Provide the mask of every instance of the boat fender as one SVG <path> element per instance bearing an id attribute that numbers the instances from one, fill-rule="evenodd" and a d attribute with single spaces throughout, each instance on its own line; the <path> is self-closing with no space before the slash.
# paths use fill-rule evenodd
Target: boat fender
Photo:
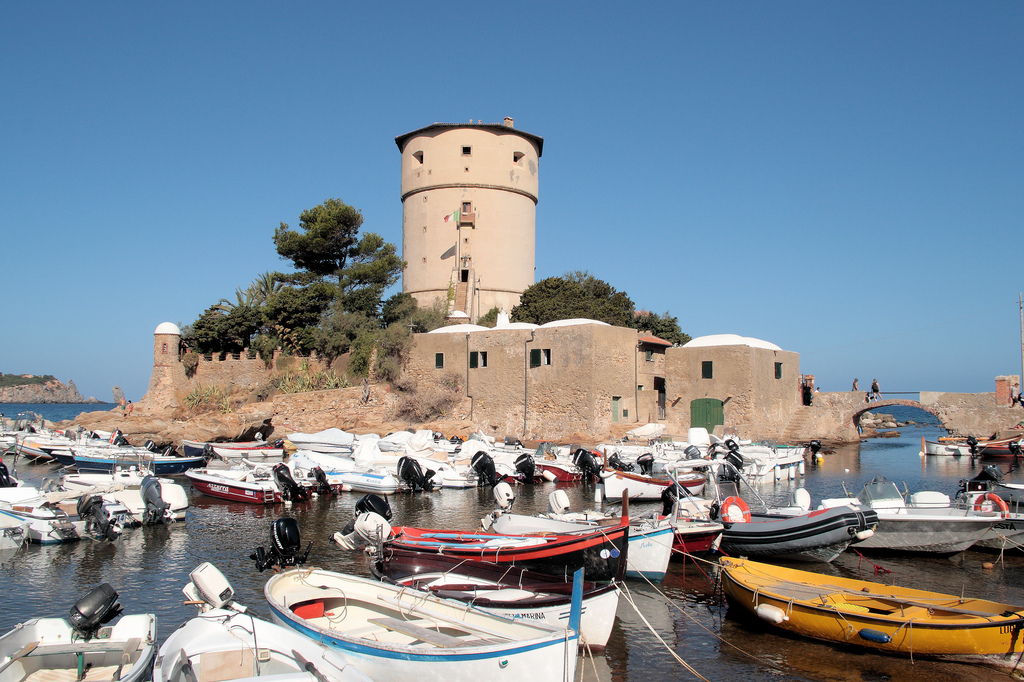
<path id="1" fill-rule="evenodd" d="M 550 471 L 545 469 L 542 474 L 545 481 L 550 482 L 557 482 L 557 476 Z"/>
<path id="2" fill-rule="evenodd" d="M 1009 512 L 1009 505 L 1000 497 L 996 493 L 988 492 L 983 495 L 979 495 L 976 499 L 974 505 L 974 510 L 979 512 L 998 511 L 1005 517 Z"/>
<path id="3" fill-rule="evenodd" d="M 749 507 L 742 498 L 735 496 L 729 496 L 722 502 L 721 507 L 722 518 L 724 522 L 733 523 L 750 522 L 752 517 Z"/>
<path id="4" fill-rule="evenodd" d="M 863 628 L 858 633 L 861 638 L 874 643 L 887 644 L 891 642 L 891 636 L 883 632 L 876 630 L 867 628 Z"/>
<path id="5" fill-rule="evenodd" d="M 762 603 L 757 606 L 755 610 L 756 615 L 769 623 L 778 624 L 790 620 L 784 611 L 780 608 L 770 604 Z"/>
<path id="6" fill-rule="evenodd" d="M 874 529 L 866 529 L 856 532 L 854 535 L 857 540 L 860 541 L 866 540 L 874 535 Z"/>

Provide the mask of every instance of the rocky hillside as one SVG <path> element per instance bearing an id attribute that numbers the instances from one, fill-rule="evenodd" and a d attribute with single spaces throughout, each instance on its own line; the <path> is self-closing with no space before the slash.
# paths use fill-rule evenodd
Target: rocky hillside
<path id="1" fill-rule="evenodd" d="M 52 377 L 17 377 L 10 375 L 0 375 L 3 381 L 0 385 L 0 403 L 98 403 L 98 399 L 92 398 L 86 399 L 78 390 L 73 381 L 69 380 L 66 385 Z M 25 383 L 17 383 L 17 378 L 25 378 Z"/>

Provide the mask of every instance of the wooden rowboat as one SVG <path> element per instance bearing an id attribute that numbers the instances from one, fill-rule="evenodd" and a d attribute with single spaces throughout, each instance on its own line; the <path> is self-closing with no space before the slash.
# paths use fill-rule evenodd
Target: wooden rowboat
<path id="1" fill-rule="evenodd" d="M 983 663 L 1000 667 L 1012 668 L 1024 653 L 1024 607 L 802 571 L 740 559 L 722 558 L 722 585 L 731 608 L 741 609 L 785 630 L 807 637 L 845 645 L 853 645 L 890 653 Z"/>

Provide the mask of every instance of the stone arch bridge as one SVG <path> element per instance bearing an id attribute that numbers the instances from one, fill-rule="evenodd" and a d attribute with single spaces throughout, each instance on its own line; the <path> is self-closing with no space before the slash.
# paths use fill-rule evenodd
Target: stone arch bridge
<path id="1" fill-rule="evenodd" d="M 986 437 L 999 431 L 1010 429 L 1024 421 L 1024 409 L 997 404 L 994 393 L 951 393 L 921 392 L 919 400 L 889 399 L 873 402 L 866 402 L 867 393 L 861 391 L 815 393 L 812 406 L 800 406 L 795 410 L 785 431 L 784 439 L 788 441 L 801 441 L 813 438 L 850 442 L 859 440 L 858 426 L 862 413 L 882 411 L 888 406 L 905 406 L 914 407 L 933 414 L 949 432 L 964 435 L 970 434 Z"/>

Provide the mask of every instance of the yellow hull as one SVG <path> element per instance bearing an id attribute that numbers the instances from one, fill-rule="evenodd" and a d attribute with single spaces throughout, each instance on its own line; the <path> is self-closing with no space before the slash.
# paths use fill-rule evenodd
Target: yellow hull
<path id="1" fill-rule="evenodd" d="M 722 585 L 731 606 L 741 608 L 788 631 L 811 638 L 907 655 L 969 659 L 982 656 L 989 663 L 1015 665 L 1024 651 L 1024 608 L 980 599 L 964 599 L 944 594 L 818 574 L 739 559 L 722 558 Z"/>

